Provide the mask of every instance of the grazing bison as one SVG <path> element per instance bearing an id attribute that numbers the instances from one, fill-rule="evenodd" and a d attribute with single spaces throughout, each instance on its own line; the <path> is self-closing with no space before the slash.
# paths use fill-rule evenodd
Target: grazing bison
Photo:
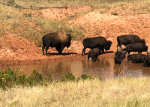
<path id="1" fill-rule="evenodd" d="M 106 37 L 98 36 L 100 37 L 87 38 L 83 40 L 83 45 L 84 47 L 82 51 L 82 55 L 86 54 L 85 53 L 86 48 L 90 48 L 91 49 L 95 48 L 99 48 L 103 53 L 105 48 L 106 51 L 110 49 L 112 42 L 110 41 L 108 41 L 104 38 Z"/>
<path id="2" fill-rule="evenodd" d="M 117 37 L 117 42 L 119 43 L 116 45 L 121 47 L 122 43 L 124 45 L 132 44 L 137 42 L 144 43 L 145 45 L 145 40 L 144 39 L 140 39 L 140 37 L 136 35 L 122 35 Z"/>
<path id="3" fill-rule="evenodd" d="M 121 64 L 125 58 L 126 52 L 122 50 L 118 50 L 118 47 L 117 50 L 115 53 L 114 60 L 115 64 Z"/>
<path id="4" fill-rule="evenodd" d="M 132 62 L 133 63 L 143 63 L 146 59 L 147 55 L 139 54 L 131 54 L 133 55 L 128 55 L 128 56 L 127 60 Z"/>
<path id="5" fill-rule="evenodd" d="M 100 48 L 94 48 L 90 50 L 88 54 L 88 62 L 90 57 L 92 58 L 92 62 L 96 62 L 96 61 L 98 57 L 101 53 L 99 49 Z"/>
<path id="6" fill-rule="evenodd" d="M 146 52 L 148 48 L 144 43 L 141 43 L 137 42 L 139 43 L 129 44 L 125 46 L 127 47 L 123 50 L 129 53 L 127 54 L 130 54 L 130 52 L 136 52 L 141 53 L 142 52 Z"/>
<path id="7" fill-rule="evenodd" d="M 66 47 L 68 48 L 70 46 L 71 42 L 71 35 L 69 34 L 64 33 L 66 32 L 60 31 L 58 32 L 50 33 L 43 36 L 42 39 L 42 44 L 43 42 L 42 51 L 44 56 L 44 50 L 46 50 L 46 55 L 47 53 L 47 51 L 49 47 L 55 47 L 58 52 L 60 53 L 58 54 L 62 54 L 62 52 L 65 46 Z"/>

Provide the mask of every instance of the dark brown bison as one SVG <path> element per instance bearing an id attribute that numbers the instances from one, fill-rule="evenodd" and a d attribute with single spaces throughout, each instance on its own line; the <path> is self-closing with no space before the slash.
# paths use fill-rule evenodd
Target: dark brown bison
<path id="1" fill-rule="evenodd" d="M 100 48 L 94 48 L 90 50 L 88 54 L 88 62 L 90 57 L 92 58 L 92 62 L 96 62 L 96 61 L 98 57 L 101 53 L 99 49 Z"/>
<path id="2" fill-rule="evenodd" d="M 83 40 L 83 47 L 84 47 L 82 51 L 82 55 L 86 54 L 85 53 L 86 48 L 90 48 L 91 49 L 95 48 L 99 48 L 103 53 L 105 48 L 106 51 L 110 49 L 112 42 L 111 41 L 107 41 L 105 38 L 105 37 L 100 36 L 98 37 L 87 38 Z"/>
<path id="3" fill-rule="evenodd" d="M 138 52 L 139 53 L 146 52 L 148 48 L 144 43 L 142 43 L 136 42 L 138 43 L 130 44 L 126 45 L 126 48 L 123 50 L 129 53 L 127 54 L 130 54 L 130 52 Z"/>
<path id="4" fill-rule="evenodd" d="M 127 60 L 132 62 L 133 63 L 143 63 L 146 59 L 147 55 L 139 54 L 131 54 L 133 55 L 128 55 L 128 56 Z"/>
<path id="5" fill-rule="evenodd" d="M 66 34 L 65 32 L 61 31 L 58 32 L 50 33 L 43 36 L 42 39 L 42 44 L 43 42 L 42 51 L 44 56 L 44 51 L 45 49 L 47 55 L 47 51 L 49 47 L 55 47 L 56 49 L 59 53 L 60 54 L 62 54 L 62 52 L 65 46 L 66 47 L 68 48 L 70 46 L 71 42 L 71 38 L 72 38 L 70 34 Z"/>
<path id="6" fill-rule="evenodd" d="M 139 39 L 141 38 L 137 35 L 122 35 L 117 37 L 117 42 L 118 42 L 117 46 L 121 47 L 122 43 L 124 45 L 132 44 L 137 42 L 144 43 L 145 45 L 145 40 L 143 39 Z"/>
<path id="7" fill-rule="evenodd" d="M 114 59 L 115 64 L 121 64 L 125 58 L 126 52 L 119 47 L 117 47 L 117 51 L 115 52 Z"/>
<path id="8" fill-rule="evenodd" d="M 143 66 L 146 67 L 150 67 L 150 57 L 148 55 L 143 63 Z"/>

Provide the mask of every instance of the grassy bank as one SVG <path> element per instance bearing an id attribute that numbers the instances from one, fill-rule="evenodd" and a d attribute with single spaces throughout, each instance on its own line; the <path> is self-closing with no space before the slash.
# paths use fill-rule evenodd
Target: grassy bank
<path id="1" fill-rule="evenodd" d="M 53 82 L 45 86 L 25 87 L 17 86 L 13 88 L 6 90 L 0 90 L 0 95 L 2 96 L 0 99 L 0 106 L 23 106 L 27 107 L 36 106 L 40 107 L 43 106 L 49 106 L 62 107 L 60 106 L 67 107 L 75 107 L 73 106 L 80 107 L 98 107 L 96 106 L 105 107 L 141 107 L 146 106 L 146 107 L 150 106 L 150 78 L 147 78 L 143 77 L 141 78 L 125 78 L 117 79 L 102 81 L 98 79 L 86 80 L 85 81 L 81 80 L 77 82 L 70 81 L 66 82 Z"/>

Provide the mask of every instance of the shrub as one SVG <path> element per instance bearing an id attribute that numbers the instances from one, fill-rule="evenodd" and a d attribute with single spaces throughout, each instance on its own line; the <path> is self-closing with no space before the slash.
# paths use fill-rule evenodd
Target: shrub
<path id="1" fill-rule="evenodd" d="M 32 74 L 28 77 L 27 81 L 30 86 L 37 85 L 37 84 L 41 84 L 43 80 L 43 76 L 34 70 Z"/>
<path id="2" fill-rule="evenodd" d="M 75 80 L 75 76 L 71 73 L 70 72 L 66 74 L 61 78 L 61 81 L 74 81 Z"/>

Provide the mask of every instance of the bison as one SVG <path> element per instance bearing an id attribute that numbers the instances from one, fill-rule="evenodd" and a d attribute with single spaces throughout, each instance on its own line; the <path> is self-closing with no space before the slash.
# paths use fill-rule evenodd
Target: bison
<path id="1" fill-rule="evenodd" d="M 105 48 L 106 51 L 110 49 L 112 42 L 111 41 L 107 41 L 105 38 L 105 37 L 100 36 L 98 37 L 87 38 L 83 40 L 83 47 L 84 47 L 82 51 L 82 55 L 86 54 L 85 53 L 86 48 L 90 48 L 91 49 L 95 48 L 99 48 L 103 53 Z"/>
<path id="2" fill-rule="evenodd" d="M 131 54 L 133 55 L 128 55 L 128 56 L 127 60 L 132 62 L 133 63 L 143 63 L 146 59 L 147 55 L 139 54 Z"/>
<path id="3" fill-rule="evenodd" d="M 98 48 L 94 48 L 90 50 L 88 54 L 88 62 L 90 57 L 92 58 L 92 62 L 96 62 L 96 61 L 98 57 L 101 53 L 100 49 Z"/>
<path id="4" fill-rule="evenodd" d="M 141 38 L 137 35 L 122 35 L 117 37 L 117 42 L 119 43 L 116 45 L 121 47 L 122 43 L 124 45 L 132 44 L 138 42 L 145 44 L 145 40 L 143 39 L 139 39 Z"/>
<path id="5" fill-rule="evenodd" d="M 65 46 L 66 47 L 68 48 L 70 46 L 71 42 L 71 38 L 72 38 L 71 34 L 66 34 L 65 32 L 61 31 L 58 32 L 50 33 L 43 36 L 42 39 L 42 44 L 43 42 L 42 51 L 44 56 L 44 51 L 45 49 L 47 55 L 47 51 L 49 47 L 55 47 L 56 49 L 59 53 L 60 54 L 62 54 L 62 52 Z"/>
<path id="6" fill-rule="evenodd" d="M 117 48 L 117 51 L 115 53 L 114 60 L 115 64 L 121 64 L 125 58 L 126 52 L 122 50 L 118 50 Z"/>
<path id="7" fill-rule="evenodd" d="M 136 52 L 141 53 L 142 52 L 146 52 L 148 48 L 144 43 L 141 43 L 137 42 L 139 43 L 129 44 L 125 46 L 127 47 L 123 50 L 129 53 L 127 54 L 130 54 L 130 52 Z"/>
<path id="8" fill-rule="evenodd" d="M 150 57 L 148 55 L 143 63 L 143 66 L 146 67 L 150 67 Z"/>

